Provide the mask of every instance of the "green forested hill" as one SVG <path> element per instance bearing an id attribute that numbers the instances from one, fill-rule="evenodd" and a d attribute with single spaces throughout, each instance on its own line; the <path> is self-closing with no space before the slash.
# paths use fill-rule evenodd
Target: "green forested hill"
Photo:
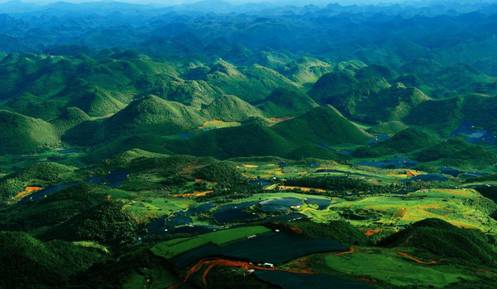
<path id="1" fill-rule="evenodd" d="M 73 277 L 79 273 L 83 272 L 96 263 L 102 260 L 106 255 L 96 249 L 85 248 L 81 246 L 67 242 L 59 241 L 43 242 L 25 233 L 19 232 L 0 232 L 0 245 L 2 249 L 0 253 L 0 259 L 3 265 L 0 269 L 0 286 L 7 288 L 48 288 L 66 283 Z"/>
<path id="2" fill-rule="evenodd" d="M 208 118 L 212 119 L 216 119 L 226 121 L 243 121 L 253 117 L 257 117 L 261 118 L 264 117 L 262 112 L 258 109 L 247 102 L 235 96 L 229 95 L 224 95 L 215 98 L 211 103 L 203 107 L 201 112 Z"/>
<path id="3" fill-rule="evenodd" d="M 437 144 L 439 140 L 435 134 L 426 132 L 416 128 L 407 128 L 397 133 L 387 140 L 365 147 L 360 148 L 355 151 L 353 155 L 360 157 L 372 157 L 400 153 L 406 153 L 431 146 Z"/>
<path id="4" fill-rule="evenodd" d="M 0 153 L 5 154 L 15 154 L 41 152 L 44 149 L 56 147 L 60 141 L 56 129 L 49 123 L 39 119 L 29 117 L 16 113 L 4 110 L 0 110 L 0 123 L 1 127 L 0 132 Z"/>
<path id="5" fill-rule="evenodd" d="M 291 87 L 296 86 L 294 83 L 276 71 L 258 64 L 256 64 L 238 69 L 234 65 L 223 60 L 219 60 L 211 66 L 211 68 L 207 75 L 207 82 L 212 85 L 220 88 L 225 94 L 235 95 L 246 101 L 251 102 L 259 101 L 267 97 L 275 88 L 282 87 Z"/>
<path id="6" fill-rule="evenodd" d="M 318 105 L 313 99 L 303 92 L 296 89 L 288 88 L 277 88 L 265 99 L 257 106 L 267 114 L 274 117 L 288 117 L 302 114 L 318 106 Z"/>
<path id="7" fill-rule="evenodd" d="M 256 123 L 245 125 L 239 127 L 219 129 L 207 132 L 187 140 L 175 141 L 165 145 L 167 148 L 178 153 L 198 155 L 210 155 L 222 158 L 241 156 L 266 155 L 283 155 L 297 145 L 285 139 L 272 129 L 263 124 L 256 122 Z"/>
<path id="8" fill-rule="evenodd" d="M 274 126 L 274 130 L 286 138 L 298 143 L 311 143 L 327 145 L 344 144 L 359 144 L 367 142 L 370 137 L 367 133 L 348 120 L 342 115 L 333 106 L 321 106 L 314 109 L 301 116 L 292 119 L 278 124 Z"/>
<path id="9" fill-rule="evenodd" d="M 121 111 L 105 121 L 104 125 L 107 132 L 119 134 L 125 130 L 143 130 L 152 129 L 164 130 L 165 133 L 189 129 L 201 124 L 203 120 L 201 116 L 196 113 L 193 109 L 179 103 L 165 100 L 156 96 L 149 96 L 135 101 Z"/>
<path id="10" fill-rule="evenodd" d="M 332 72 L 323 76 L 317 81 L 309 92 L 312 97 L 320 103 L 331 104 L 344 113 L 348 115 L 355 115 L 358 103 L 362 101 L 370 95 L 381 91 L 390 87 L 391 85 L 382 73 L 373 68 L 366 67 L 355 69 L 343 69 Z"/>
<path id="11" fill-rule="evenodd" d="M 220 129 L 203 133 L 190 139 L 171 142 L 167 145 L 168 149 L 181 153 L 200 155 L 212 155 L 223 158 L 227 157 L 261 155 L 271 155 L 284 156 L 299 155 L 303 153 L 294 150 L 314 147 L 312 155 L 324 157 L 328 157 L 334 153 L 325 148 L 318 149 L 316 148 L 340 144 L 362 144 L 367 142 L 370 136 L 365 132 L 349 121 L 333 108 L 329 106 L 322 106 L 314 109 L 299 117 L 281 122 L 273 126 L 268 126 L 263 122 L 257 121 L 238 127 Z"/>

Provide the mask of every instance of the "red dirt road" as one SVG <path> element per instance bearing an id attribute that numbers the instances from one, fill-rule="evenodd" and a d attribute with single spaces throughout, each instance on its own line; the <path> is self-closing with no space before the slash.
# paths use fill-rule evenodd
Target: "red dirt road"
<path id="1" fill-rule="evenodd" d="M 276 267 L 269 267 L 256 265 L 251 262 L 247 261 L 236 260 L 232 260 L 221 258 L 207 258 L 199 261 L 189 269 L 183 281 L 185 283 L 195 274 L 202 271 L 202 281 L 204 285 L 207 285 L 207 281 L 208 275 L 213 268 L 218 267 L 228 267 L 241 269 L 247 272 L 251 270 L 270 271 L 283 271 L 292 273 L 303 274 L 313 274 L 312 270 L 304 269 L 280 269 Z M 174 289 L 178 288 L 182 284 L 175 284 L 167 289 Z"/>

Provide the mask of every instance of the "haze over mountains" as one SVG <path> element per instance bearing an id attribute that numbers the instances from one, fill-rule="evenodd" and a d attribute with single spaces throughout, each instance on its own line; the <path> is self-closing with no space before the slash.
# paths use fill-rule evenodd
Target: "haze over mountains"
<path id="1" fill-rule="evenodd" d="M 497 61 L 491 49 L 495 44 L 493 5 L 469 14 L 455 11 L 430 16 L 430 8 L 412 8 L 403 11 L 404 6 L 379 6 L 367 11 L 360 6 L 284 7 L 269 10 L 205 14 L 194 3 L 189 10 L 169 8 L 154 10 L 144 5 L 95 3 L 75 4 L 55 3 L 37 11 L 2 15 L 0 48 L 4 53 L 0 62 L 2 78 L 1 103 L 4 109 L 26 117 L 43 120 L 57 130 L 58 143 L 77 145 L 103 145 L 102 141 L 117 137 L 147 135 L 147 146 L 170 152 L 162 138 L 186 131 L 194 132 L 213 123 L 236 131 L 252 119 L 269 128 L 310 111 L 320 105 L 331 105 L 347 118 L 370 126 L 370 132 L 392 134 L 410 125 L 423 126 L 444 137 L 449 136 L 460 126 L 468 122 L 494 135 L 497 126 L 491 118 L 493 98 L 497 90 Z M 324 146 L 338 144 L 325 138 L 306 135 L 291 141 L 295 147 L 307 145 Z M 298 130 L 313 131 L 307 126 L 299 125 Z M 30 5 L 10 2 L 2 6 Z M 277 136 L 289 142 L 288 136 Z"/>

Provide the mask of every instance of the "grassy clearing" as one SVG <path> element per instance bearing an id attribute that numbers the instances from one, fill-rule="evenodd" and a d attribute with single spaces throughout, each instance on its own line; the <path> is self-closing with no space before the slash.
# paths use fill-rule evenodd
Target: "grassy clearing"
<path id="1" fill-rule="evenodd" d="M 106 254 L 110 254 L 110 250 L 105 246 L 93 241 L 75 241 L 77 242 L 73 242 L 73 244 L 86 248 L 91 248 L 99 250 Z"/>
<path id="2" fill-rule="evenodd" d="M 207 130 L 223 128 L 240 126 L 241 125 L 240 122 L 231 121 L 227 122 L 227 121 L 218 120 L 214 119 L 215 120 L 209 120 L 204 122 L 199 128 L 199 129 L 203 130 Z"/>
<path id="3" fill-rule="evenodd" d="M 276 164 L 272 163 L 241 163 L 237 167 L 241 173 L 245 176 L 249 178 L 254 178 L 258 177 L 263 178 L 271 178 L 275 176 L 280 177 L 284 175 L 282 168 Z"/>
<path id="4" fill-rule="evenodd" d="M 160 198 L 158 197 L 154 198 L 153 197 L 137 201 L 132 201 L 126 204 L 123 208 L 124 211 L 129 214 L 140 223 L 146 222 L 151 219 L 174 213 L 180 211 L 188 209 L 190 205 L 194 204 L 194 201 L 189 199 L 169 198 Z"/>
<path id="5" fill-rule="evenodd" d="M 329 221 L 336 220 L 340 220 L 341 218 L 337 211 L 331 210 L 320 210 L 315 208 L 314 206 L 305 205 L 300 208 L 299 212 L 303 214 L 308 217 L 308 218 L 314 222 L 319 223 L 328 223 Z"/>
<path id="6" fill-rule="evenodd" d="M 167 258 L 169 259 L 188 251 L 206 244 L 211 243 L 221 246 L 227 243 L 248 237 L 248 236 L 265 233 L 271 231 L 267 228 L 262 226 L 250 226 L 248 227 L 243 227 L 208 233 L 191 238 L 180 238 L 162 242 L 156 245 L 151 249 L 154 254 L 158 256 Z"/>
<path id="7" fill-rule="evenodd" d="M 384 195 L 367 197 L 363 199 L 351 201 L 338 201 L 331 206 L 331 210 L 374 211 L 375 215 L 379 217 L 376 222 L 384 225 L 397 226 L 403 226 L 428 218 L 439 218 L 460 227 L 476 229 L 486 232 L 497 233 L 497 222 L 488 216 L 495 209 L 495 205 L 481 197 L 476 191 L 467 189 L 433 189 L 431 190 L 422 190 L 408 194 L 405 196 L 398 196 Z M 370 227 L 372 220 L 353 220 L 353 224 L 360 227 Z"/>
<path id="8" fill-rule="evenodd" d="M 419 264 L 412 260 L 404 257 L 394 250 L 371 248 L 358 248 L 355 252 L 340 255 L 332 254 L 326 255 L 324 258 L 326 266 L 336 271 L 357 276 L 366 276 L 395 286 L 399 286 L 403 287 L 408 286 L 432 286 L 436 288 L 442 288 L 452 283 L 458 282 L 462 280 L 469 280 L 474 281 L 479 279 L 462 268 L 452 265 L 431 265 Z"/>

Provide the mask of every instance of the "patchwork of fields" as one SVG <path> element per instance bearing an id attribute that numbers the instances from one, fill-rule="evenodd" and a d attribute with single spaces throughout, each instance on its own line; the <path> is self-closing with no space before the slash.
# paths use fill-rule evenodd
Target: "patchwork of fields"
<path id="1" fill-rule="evenodd" d="M 24 224 L 30 233 L 39 238 L 63 238 L 82 248 L 107 256 L 125 244 L 117 242 L 123 238 L 137 251 L 113 265 L 125 271 L 113 277 L 125 288 L 178 288 L 192 284 L 200 286 L 218 286 L 222 276 L 232 276 L 234 282 L 245 276 L 250 284 L 264 282 L 292 289 L 298 284 L 320 288 L 331 282 L 353 288 L 391 288 L 415 286 L 422 288 L 451 288 L 458 285 L 484 283 L 497 277 L 497 272 L 491 264 L 476 264 L 432 248 L 422 240 L 444 235 L 452 251 L 474 246 L 485 259 L 497 255 L 496 247 L 477 245 L 487 238 L 497 238 L 497 221 L 492 215 L 497 209 L 497 205 L 474 188 L 475 182 L 467 183 L 459 178 L 448 175 L 446 181 L 406 181 L 429 173 L 417 168 L 385 168 L 323 160 L 294 161 L 274 159 L 220 161 L 187 157 L 173 157 L 151 154 L 146 162 L 134 155 L 119 164 L 119 168 L 95 167 L 90 169 L 97 175 L 79 171 L 77 175 L 70 167 L 44 166 L 41 170 L 54 169 L 59 175 L 57 183 L 18 177 L 24 186 L 0 212 L 10 224 L 29 218 L 34 221 Z M 64 219 L 56 212 L 75 210 L 89 205 L 86 219 Z M 51 210 L 55 213 L 46 222 L 61 224 L 52 228 L 36 217 Z M 107 226 L 115 233 L 105 236 L 93 231 L 101 226 Z M 178 174 L 173 178 L 162 168 L 165 163 Z M 415 230 L 419 226 L 427 226 L 419 239 Z M 419 242 L 407 245 L 406 241 L 387 241 L 397 238 Z M 424 224 L 426 219 L 439 220 L 443 223 Z M 144 263 L 143 269 L 133 267 L 133 262 Z M 77 236 L 69 232 L 78 227 Z M 466 240 L 465 233 L 476 234 Z M 75 190 L 83 198 L 72 196 Z M 147 179 L 146 186 L 136 185 Z M 281 283 L 283 277 L 290 281 Z M 407 238 L 402 234 L 414 234 Z"/>

